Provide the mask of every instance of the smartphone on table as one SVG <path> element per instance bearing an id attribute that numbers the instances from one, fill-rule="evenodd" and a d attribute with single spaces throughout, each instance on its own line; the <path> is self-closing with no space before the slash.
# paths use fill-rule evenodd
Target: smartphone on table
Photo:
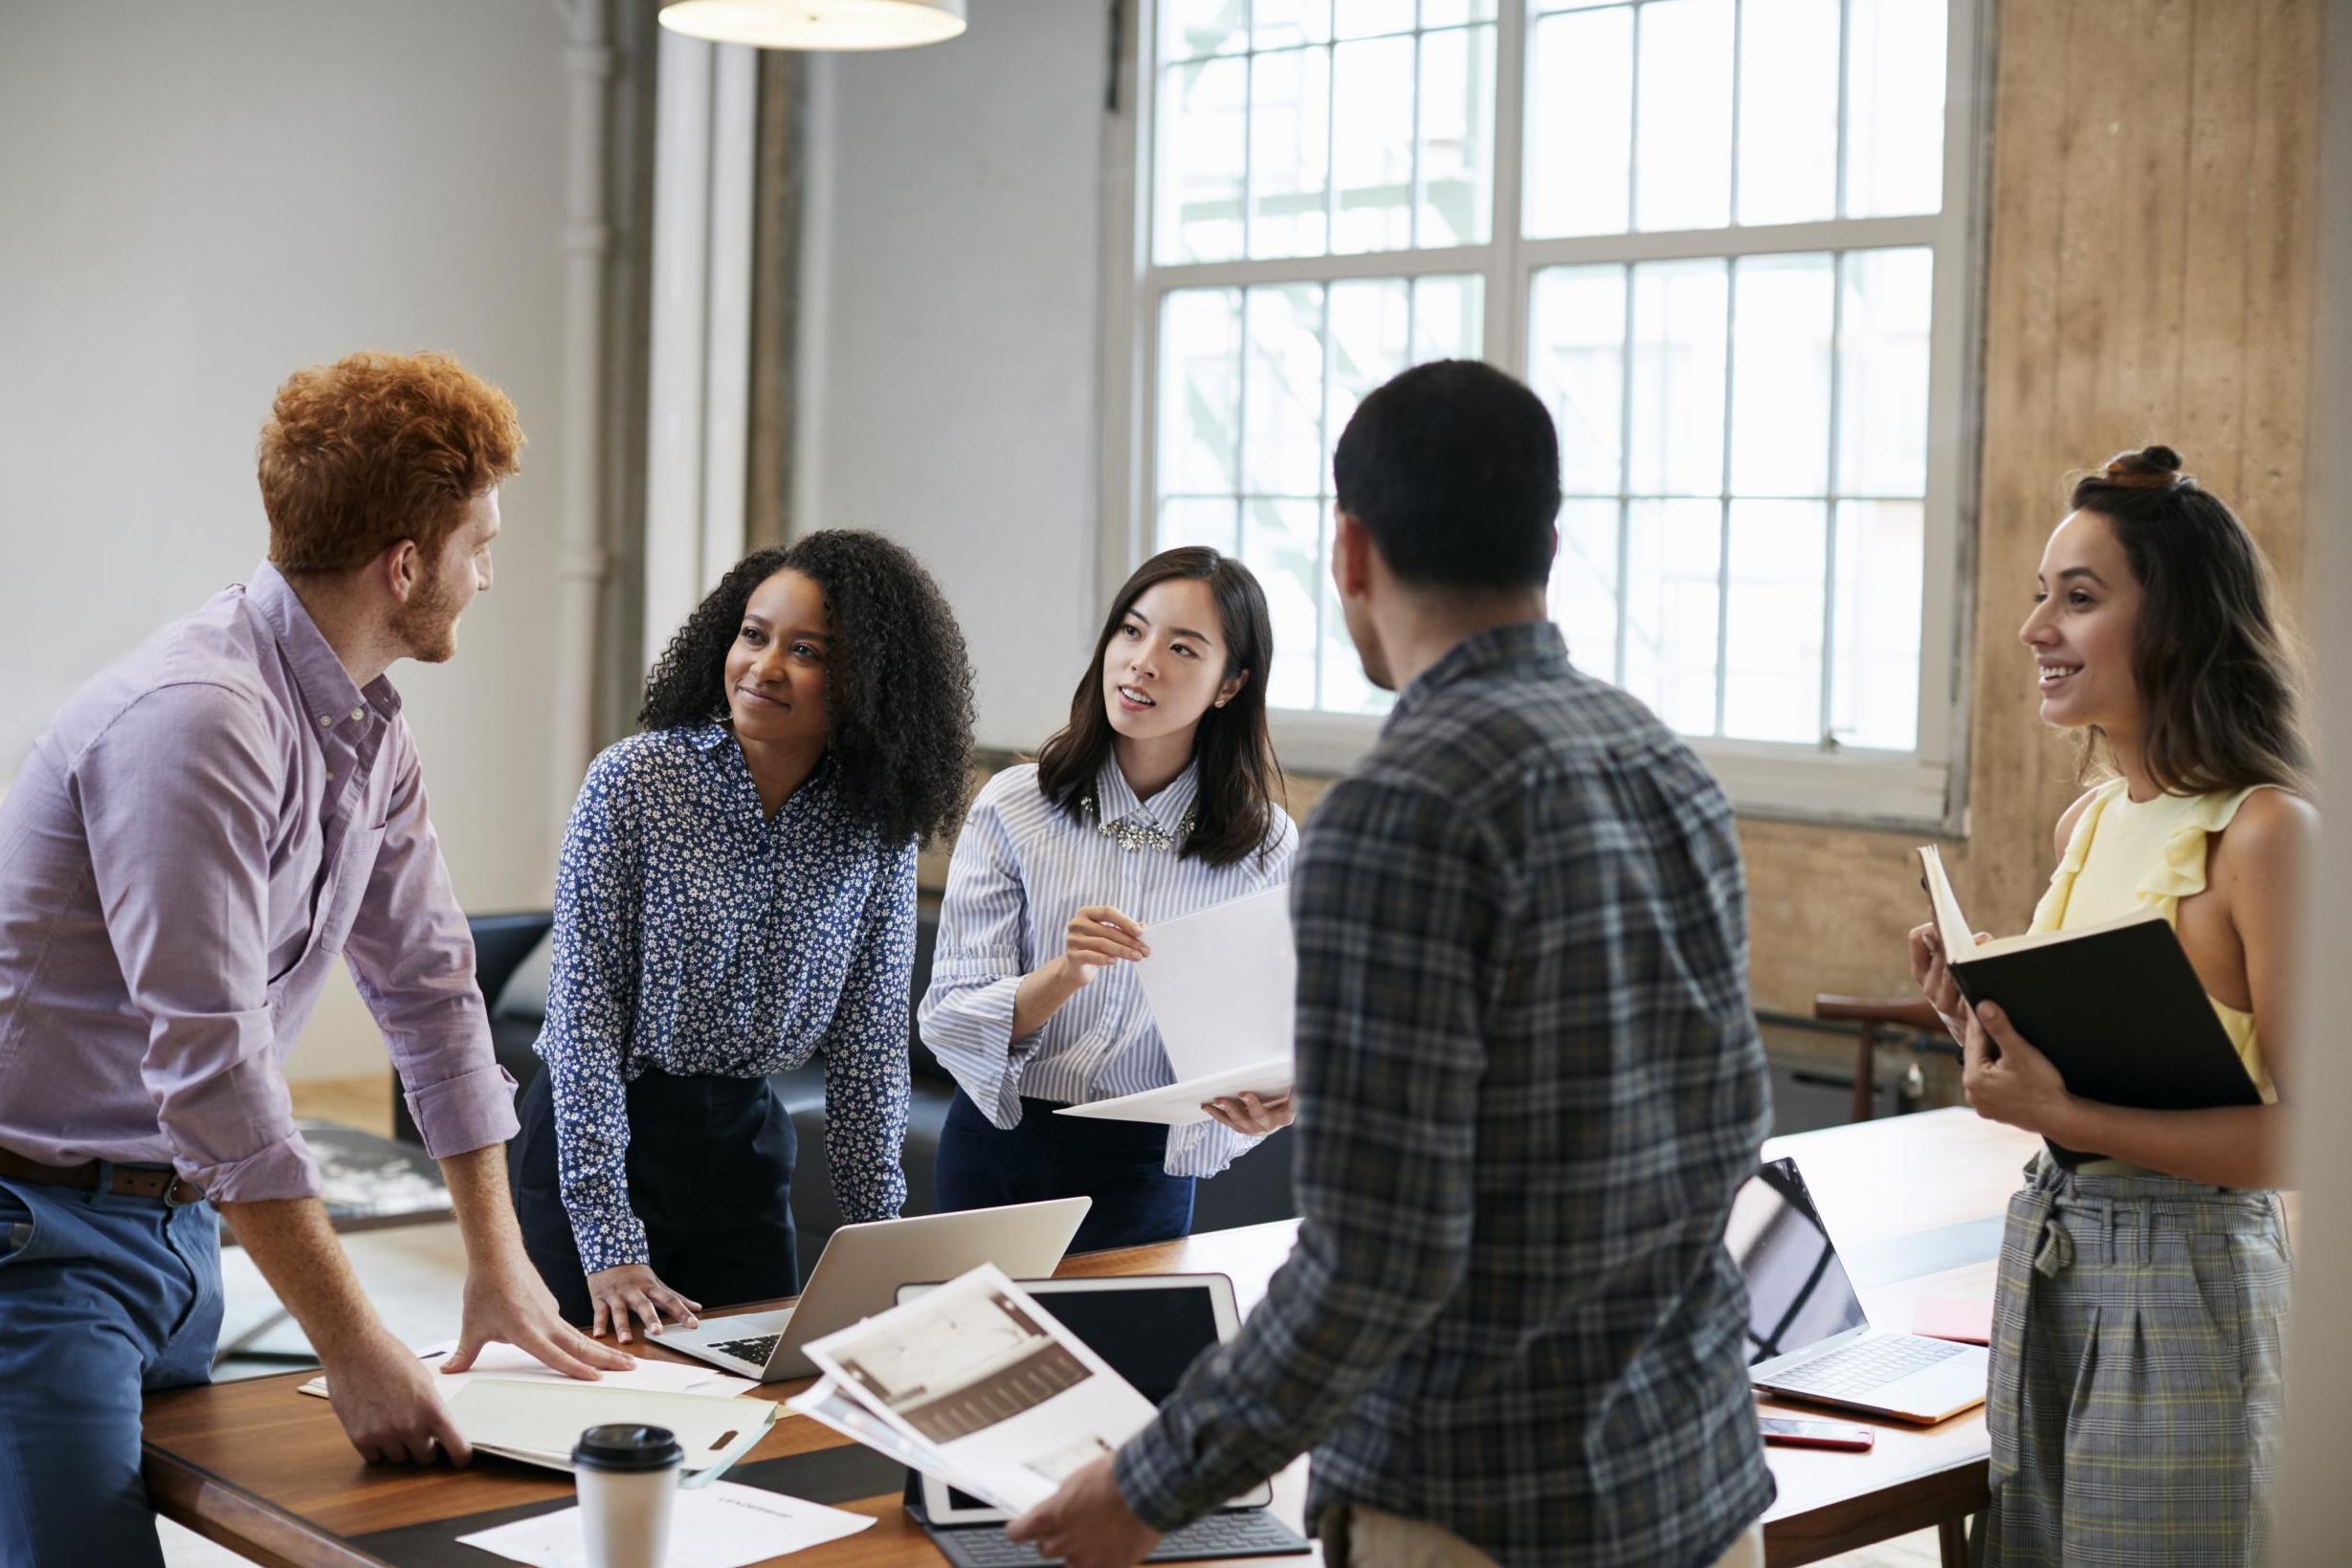
<path id="1" fill-rule="evenodd" d="M 1875 1444 L 1875 1429 L 1866 1424 L 1768 1417 L 1759 1418 L 1764 1443 L 1795 1447 L 1808 1447 L 1853 1451 L 1869 1450 Z"/>

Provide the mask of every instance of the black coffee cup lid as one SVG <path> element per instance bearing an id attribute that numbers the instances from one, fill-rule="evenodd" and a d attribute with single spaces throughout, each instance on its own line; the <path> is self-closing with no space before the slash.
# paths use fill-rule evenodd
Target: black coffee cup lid
<path id="1" fill-rule="evenodd" d="M 586 1428 L 571 1455 L 575 1467 L 611 1471 L 658 1470 L 682 1463 L 682 1448 L 670 1429 L 648 1424 L 617 1424 Z"/>

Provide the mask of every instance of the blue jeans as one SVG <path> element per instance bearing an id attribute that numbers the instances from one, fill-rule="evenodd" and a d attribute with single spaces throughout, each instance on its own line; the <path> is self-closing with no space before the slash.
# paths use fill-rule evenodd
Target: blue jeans
<path id="1" fill-rule="evenodd" d="M 1012 1130 L 998 1129 L 960 1089 L 944 1119 L 935 1168 L 935 1195 L 941 1211 L 955 1211 L 1076 1196 L 1095 1200 L 1068 1249 L 1080 1252 L 1129 1247 L 1183 1237 L 1190 1232 L 1196 1180 L 1165 1172 L 1166 1128 L 1156 1125 L 1055 1115 L 1051 1102 L 1024 1097 L 1022 1121 Z"/>
<path id="2" fill-rule="evenodd" d="M 141 1474 L 141 1404 L 145 1392 L 207 1382 L 222 1315 L 216 1215 L 208 1204 L 172 1209 L 156 1200 L 0 1181 L 0 1568 L 74 1564 L 160 1568 L 161 1551 Z"/>

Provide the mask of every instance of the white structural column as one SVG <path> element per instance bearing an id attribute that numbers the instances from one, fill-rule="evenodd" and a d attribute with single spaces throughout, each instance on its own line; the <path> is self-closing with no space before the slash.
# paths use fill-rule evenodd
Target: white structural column
<path id="1" fill-rule="evenodd" d="M 594 745 L 601 597 L 611 563 L 603 540 L 602 429 L 608 263 L 612 243 L 606 190 L 610 84 L 613 70 L 609 0 L 567 0 L 565 57 L 569 82 L 569 157 L 566 224 L 563 232 L 565 340 L 561 448 L 561 539 L 557 563 L 558 643 L 552 667 L 556 689 L 549 764 L 550 821 L 559 839 Z"/>
<path id="2" fill-rule="evenodd" d="M 2352 532 L 2344 525 L 2337 447 L 2327 433 L 2352 422 L 2352 6 L 2339 2 L 2325 19 L 2319 129 L 2321 248 L 2318 288 L 2317 373 L 2308 510 L 2317 577 L 2303 586 L 2308 622 L 2318 632 L 2316 710 L 2322 740 L 2322 840 L 2317 865 L 2308 869 L 2294 1073 L 2284 1094 L 2297 1111 L 2294 1182 L 2301 1192 L 2278 1525 L 2268 1560 L 2279 1566 L 2343 1562 L 2352 1534 L 2352 1498 L 2345 1488 L 2346 1455 L 2352 1453 L 2352 1343 L 2342 1330 L 2352 1292 L 2352 1141 L 2344 1135 L 2344 1109 L 2352 1103 L 2352 1057 L 2340 1045 L 2343 1020 L 2352 1014 L 2352 969 L 2343 962 L 2344 936 L 2352 927 Z"/>
<path id="3" fill-rule="evenodd" d="M 660 34 L 655 137 L 645 557 L 644 646 L 648 661 L 657 656 L 686 614 L 743 551 L 757 82 L 756 56 L 746 48 L 713 45 L 664 30 Z"/>

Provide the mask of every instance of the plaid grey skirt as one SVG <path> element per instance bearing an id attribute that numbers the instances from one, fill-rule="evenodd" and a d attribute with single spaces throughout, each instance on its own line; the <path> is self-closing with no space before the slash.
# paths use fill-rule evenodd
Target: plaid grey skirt
<path id="1" fill-rule="evenodd" d="M 2259 1563 L 2267 1538 L 2266 1492 L 2274 1473 L 2282 1419 L 2282 1349 L 2291 1270 L 2282 1211 L 2274 1192 L 2224 1189 L 2154 1175 L 2075 1175 L 2042 1157 L 2027 1167 L 2029 1185 L 2010 1201 L 1999 1266 L 1986 1415 L 1991 1446 L 1991 1500 L 1974 1534 L 1975 1561 L 1992 1567 Z"/>

